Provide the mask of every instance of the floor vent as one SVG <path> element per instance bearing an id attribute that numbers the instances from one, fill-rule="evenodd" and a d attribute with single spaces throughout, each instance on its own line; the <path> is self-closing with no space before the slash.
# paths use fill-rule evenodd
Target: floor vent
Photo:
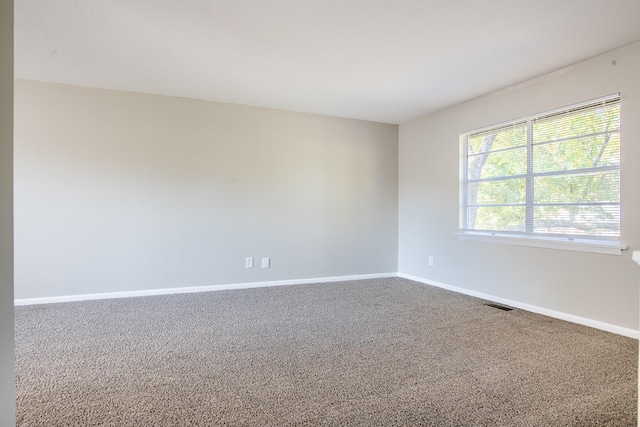
<path id="1" fill-rule="evenodd" d="M 483 305 L 490 307 L 498 309 L 504 311 L 511 311 L 514 309 L 512 308 L 492 303 L 486 303 Z"/>

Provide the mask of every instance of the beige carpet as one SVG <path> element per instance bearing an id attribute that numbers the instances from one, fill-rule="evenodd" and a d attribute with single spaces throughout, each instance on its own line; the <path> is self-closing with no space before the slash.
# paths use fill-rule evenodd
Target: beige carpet
<path id="1" fill-rule="evenodd" d="M 379 279 L 352 282 L 267 288 L 16 307 L 17 420 L 19 426 L 318 426 L 636 426 L 638 341 L 519 310 L 505 312 L 485 305 L 480 300 L 400 279 Z"/>

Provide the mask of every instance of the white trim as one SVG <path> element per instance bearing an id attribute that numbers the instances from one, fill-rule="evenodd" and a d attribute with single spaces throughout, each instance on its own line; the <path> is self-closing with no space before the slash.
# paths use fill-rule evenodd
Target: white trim
<path id="1" fill-rule="evenodd" d="M 126 291 L 58 296 L 35 298 L 14 299 L 14 305 L 18 306 L 81 301 L 107 299 L 162 295 L 188 293 L 194 293 L 227 290 L 267 287 L 306 284 L 361 280 L 366 279 L 398 277 L 396 272 L 392 273 L 384 273 L 342 276 L 338 276 L 304 279 L 298 279 L 274 281 L 199 286 Z"/>
<path id="2" fill-rule="evenodd" d="M 497 233 L 481 232 L 461 232 L 456 234 L 457 238 L 461 240 L 472 240 L 476 241 L 534 247 L 563 250 L 594 253 L 613 255 L 621 255 L 623 250 L 628 249 L 628 245 L 620 242 L 608 241 L 590 240 L 562 238 L 545 237 L 539 236 L 511 235 Z"/>
<path id="3" fill-rule="evenodd" d="M 367 279 L 400 277 L 428 285 L 502 304 L 559 319 L 591 327 L 636 339 L 640 339 L 640 331 L 635 330 L 532 305 L 502 298 L 480 292 L 474 291 L 419 277 L 402 273 L 378 273 L 370 274 L 341 276 L 261 282 L 256 282 L 171 288 L 156 289 L 73 295 L 36 298 L 14 299 L 14 306 L 20 306 L 105 299 L 189 293 L 193 293 L 278 286 L 297 285 L 362 280 Z M 635 251 L 633 259 L 640 264 L 640 251 Z"/>
<path id="4" fill-rule="evenodd" d="M 423 278 L 402 273 L 397 273 L 399 277 L 459 293 L 502 304 L 551 317 L 614 333 L 636 339 L 640 339 L 640 331 L 590 319 L 561 312 L 545 308 L 498 297 L 480 292 L 470 290 Z"/>
<path id="5" fill-rule="evenodd" d="M 640 251 L 634 251 L 632 255 L 632 259 L 637 263 L 640 265 Z"/>

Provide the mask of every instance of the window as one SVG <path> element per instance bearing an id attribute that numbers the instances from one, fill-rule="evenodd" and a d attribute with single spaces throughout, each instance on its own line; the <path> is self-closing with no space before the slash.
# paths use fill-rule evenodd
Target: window
<path id="1" fill-rule="evenodd" d="M 473 235 L 517 237 L 521 240 L 582 242 L 606 247 L 616 243 L 619 253 L 620 221 L 620 96 L 615 95 L 529 117 L 511 122 L 461 134 L 462 163 L 460 236 Z"/>

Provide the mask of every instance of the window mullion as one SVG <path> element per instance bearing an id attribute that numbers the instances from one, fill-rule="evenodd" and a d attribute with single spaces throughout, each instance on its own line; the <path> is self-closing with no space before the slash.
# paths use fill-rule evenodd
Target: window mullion
<path id="1" fill-rule="evenodd" d="M 462 217 L 462 226 L 464 229 L 468 229 L 468 205 L 469 201 L 468 196 L 469 189 L 468 174 L 468 140 L 469 136 L 467 134 L 463 139 L 463 182 L 464 184 L 462 189 L 463 191 L 463 199 L 462 204 L 463 208 Z"/>
<path id="2" fill-rule="evenodd" d="M 528 118 L 526 127 L 527 133 L 527 168 L 525 193 L 525 201 L 526 205 L 525 210 L 525 229 L 527 233 L 532 233 L 534 221 L 533 220 L 534 208 L 533 210 L 534 196 L 533 173 L 533 120 Z"/>

